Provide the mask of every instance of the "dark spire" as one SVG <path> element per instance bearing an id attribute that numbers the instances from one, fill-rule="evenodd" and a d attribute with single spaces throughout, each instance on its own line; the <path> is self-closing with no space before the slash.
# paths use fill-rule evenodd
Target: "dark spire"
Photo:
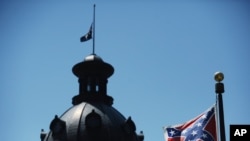
<path id="1" fill-rule="evenodd" d="M 109 64 L 103 61 L 100 57 L 95 54 L 92 54 L 88 56 L 83 61 L 75 65 L 72 69 L 73 73 L 80 79 L 78 79 L 79 85 L 79 95 L 73 97 L 72 102 L 73 106 L 74 105 L 78 104 L 84 101 L 89 102 L 102 102 L 106 104 L 111 106 L 113 103 L 113 98 L 107 95 L 107 87 L 108 79 L 114 72 L 114 68 Z"/>

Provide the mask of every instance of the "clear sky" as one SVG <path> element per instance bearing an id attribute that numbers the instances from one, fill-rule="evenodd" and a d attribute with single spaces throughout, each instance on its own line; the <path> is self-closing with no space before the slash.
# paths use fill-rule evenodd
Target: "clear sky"
<path id="1" fill-rule="evenodd" d="M 0 125 L 1 141 L 40 141 L 40 129 L 49 130 L 49 124 L 56 114 L 60 115 L 71 106 L 71 98 L 78 94 L 78 81 L 71 71 L 73 65 L 79 62 L 92 51 L 92 41 L 80 43 L 80 37 L 87 32 L 93 19 L 93 4 L 96 3 L 96 52 L 105 61 L 113 65 L 115 69 L 114 75 L 109 79 L 108 92 L 115 100 L 113 107 L 117 109 L 126 117 L 131 116 L 137 127 L 137 132 L 143 130 L 145 137 L 145 141 L 164 141 L 162 126 L 173 125 L 185 122 L 200 114 L 214 104 L 216 99 L 214 89 L 214 73 L 219 70 L 223 72 L 225 76 L 224 83 L 226 92 L 223 94 L 226 132 L 227 139 L 229 135 L 229 124 L 250 124 L 250 93 L 250 2 L 242 0 L 213 0 L 206 1 L 196 0 L 184 1 L 150 0 L 124 1 L 106 0 L 77 0 L 73 1 L 59 0 L 52 1 L 48 0 L 1 0 L 0 5 L 0 95 Z"/>

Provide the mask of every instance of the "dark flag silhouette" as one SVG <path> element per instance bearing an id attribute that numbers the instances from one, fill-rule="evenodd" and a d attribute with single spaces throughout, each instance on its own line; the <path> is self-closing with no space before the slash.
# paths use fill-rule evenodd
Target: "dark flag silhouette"
<path id="1" fill-rule="evenodd" d="M 92 39 L 92 23 L 91 25 L 88 33 L 81 37 L 80 40 L 82 42 L 88 41 L 88 40 Z"/>
<path id="2" fill-rule="evenodd" d="M 215 106 L 213 106 L 203 113 L 197 117 L 183 124 L 178 125 L 170 126 L 165 127 L 164 130 L 165 141 L 217 141 L 217 130 L 216 121 Z"/>

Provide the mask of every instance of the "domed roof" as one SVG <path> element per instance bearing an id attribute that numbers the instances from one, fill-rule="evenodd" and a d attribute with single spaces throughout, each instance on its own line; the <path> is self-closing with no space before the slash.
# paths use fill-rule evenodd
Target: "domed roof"
<path id="1" fill-rule="evenodd" d="M 82 102 L 82 103 L 74 106 L 69 109 L 59 118 L 56 116 L 54 120 L 52 121 L 50 126 L 51 130 L 44 139 L 44 141 L 53 141 L 57 140 L 64 141 L 101 141 L 99 140 L 106 141 L 138 141 L 142 140 L 140 136 L 137 135 L 135 131 L 136 129 L 134 122 L 132 121 L 130 117 L 127 119 L 119 112 L 114 108 L 110 106 L 104 104 L 96 103 L 92 103 Z"/>
<path id="2" fill-rule="evenodd" d="M 90 54 L 90 55 L 85 57 L 84 61 L 103 61 L 101 57 L 95 54 Z"/>

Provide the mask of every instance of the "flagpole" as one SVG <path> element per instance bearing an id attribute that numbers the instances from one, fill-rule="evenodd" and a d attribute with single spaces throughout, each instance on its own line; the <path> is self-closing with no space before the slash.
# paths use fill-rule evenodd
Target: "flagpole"
<path id="1" fill-rule="evenodd" d="M 93 49 L 92 53 L 95 54 L 95 9 L 96 5 L 94 3 L 94 5 L 93 8 L 94 6 L 93 11 Z"/>
<path id="2" fill-rule="evenodd" d="M 215 91 L 217 94 L 217 98 L 216 103 L 218 107 L 219 113 L 219 119 L 220 135 L 220 141 L 226 141 L 225 132 L 224 117 L 223 102 L 222 95 L 224 92 L 224 84 L 220 82 L 224 79 L 224 77 L 223 73 L 219 72 L 216 72 L 214 77 L 217 82 L 215 85 Z"/>

